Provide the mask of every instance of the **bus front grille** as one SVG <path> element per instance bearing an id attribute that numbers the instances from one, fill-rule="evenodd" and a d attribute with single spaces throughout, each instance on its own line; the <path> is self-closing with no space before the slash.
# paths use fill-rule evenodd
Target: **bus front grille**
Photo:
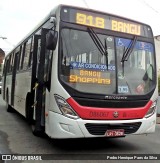
<path id="1" fill-rule="evenodd" d="M 124 133 L 126 134 L 130 134 L 134 133 L 138 130 L 141 125 L 141 122 L 137 122 L 135 123 L 128 123 L 112 124 L 99 124 L 89 123 L 85 124 L 85 126 L 89 133 L 93 135 L 105 135 L 105 132 L 108 130 L 120 129 L 124 129 Z"/>

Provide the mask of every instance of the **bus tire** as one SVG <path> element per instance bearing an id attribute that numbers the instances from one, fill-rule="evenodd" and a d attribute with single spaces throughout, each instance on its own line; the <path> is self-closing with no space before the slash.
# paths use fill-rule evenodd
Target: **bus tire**
<path id="1" fill-rule="evenodd" d="M 43 128 L 42 128 L 39 130 L 36 129 L 35 124 L 35 120 L 34 123 L 31 124 L 31 127 L 33 135 L 39 137 L 46 137 L 46 134 L 44 132 Z"/>
<path id="2" fill-rule="evenodd" d="M 9 104 L 9 98 L 8 91 L 7 89 L 6 98 L 6 108 L 7 112 L 11 112 L 10 113 L 14 112 L 13 109 Z"/>
<path id="3" fill-rule="evenodd" d="M 7 112 L 13 113 L 14 112 L 12 107 L 8 104 L 6 104 L 7 106 Z"/>

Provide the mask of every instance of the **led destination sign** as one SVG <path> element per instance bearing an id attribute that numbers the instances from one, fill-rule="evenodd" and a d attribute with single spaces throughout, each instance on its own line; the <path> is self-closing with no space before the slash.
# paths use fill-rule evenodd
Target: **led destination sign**
<path id="1" fill-rule="evenodd" d="M 110 77 L 110 75 L 108 73 L 99 71 L 83 70 L 77 70 L 73 69 L 71 70 L 70 71 L 69 82 L 72 83 L 83 83 L 98 84 L 111 84 Z"/>
<path id="2" fill-rule="evenodd" d="M 81 13 L 76 13 L 76 23 L 80 24 L 85 25 L 91 26 L 99 28 L 106 28 L 107 30 L 107 25 L 106 21 L 107 21 L 105 18 L 101 17 L 94 16 Z M 141 25 L 140 25 L 133 23 L 126 22 L 122 21 L 111 20 L 111 30 L 127 33 L 138 35 L 141 35 L 141 27 L 142 29 Z"/>
<path id="3" fill-rule="evenodd" d="M 105 19 L 101 17 L 91 16 L 93 15 L 88 15 L 81 13 L 76 13 L 76 23 L 86 25 L 92 26 L 100 28 L 105 28 Z"/>
<path id="4" fill-rule="evenodd" d="M 105 14 L 99 13 L 95 11 L 89 11 L 81 9 L 77 8 L 79 9 L 73 8 L 66 7 L 62 8 L 61 16 L 61 20 L 64 21 L 83 25 L 88 26 L 115 31 L 131 34 L 135 35 L 139 35 L 143 36 L 150 37 L 152 36 L 152 32 L 149 26 L 133 21 L 108 14 Z"/>

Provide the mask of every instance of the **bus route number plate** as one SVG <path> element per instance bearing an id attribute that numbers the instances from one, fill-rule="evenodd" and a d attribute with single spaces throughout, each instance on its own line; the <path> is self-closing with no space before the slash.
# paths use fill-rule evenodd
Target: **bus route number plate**
<path id="1" fill-rule="evenodd" d="M 116 129 L 114 130 L 107 130 L 105 134 L 106 137 L 117 137 L 124 136 L 124 129 Z"/>

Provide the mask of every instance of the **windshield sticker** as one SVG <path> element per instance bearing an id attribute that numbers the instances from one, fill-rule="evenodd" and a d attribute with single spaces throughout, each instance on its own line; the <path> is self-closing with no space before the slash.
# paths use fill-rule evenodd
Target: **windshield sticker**
<path id="1" fill-rule="evenodd" d="M 116 44 L 117 46 L 121 46 L 128 47 L 131 41 L 130 39 L 116 38 Z"/>
<path id="2" fill-rule="evenodd" d="M 144 42 L 137 41 L 134 48 L 139 50 L 143 50 L 151 52 L 153 52 L 153 48 L 152 44 Z M 132 40 L 128 39 L 120 38 L 116 38 L 116 46 L 120 47 L 124 47 L 128 48 L 129 47 Z"/>
<path id="3" fill-rule="evenodd" d="M 106 84 L 104 85 L 108 84 L 107 85 L 111 84 L 110 75 L 110 73 L 103 72 L 99 71 L 95 71 L 81 70 L 70 70 L 69 82 L 74 83 L 84 83 L 99 84 Z"/>
<path id="4" fill-rule="evenodd" d="M 118 78 L 120 79 L 124 79 L 125 76 L 124 75 L 122 72 L 118 72 Z"/>
<path id="5" fill-rule="evenodd" d="M 128 86 L 118 86 L 118 93 L 128 93 L 129 91 Z"/>
<path id="6" fill-rule="evenodd" d="M 107 37 L 107 41 L 112 42 L 113 41 L 112 37 Z"/>
<path id="7" fill-rule="evenodd" d="M 89 63 L 75 62 L 70 62 L 70 69 L 83 69 L 98 70 L 103 71 L 107 70 L 107 65 L 103 64 L 93 64 Z M 108 70 L 113 71 L 115 71 L 115 65 L 113 65 L 109 64 L 108 66 Z"/>
<path id="8" fill-rule="evenodd" d="M 140 49 L 148 51 L 152 51 L 151 48 L 152 48 L 151 44 L 143 42 L 138 42 L 138 49 Z"/>

